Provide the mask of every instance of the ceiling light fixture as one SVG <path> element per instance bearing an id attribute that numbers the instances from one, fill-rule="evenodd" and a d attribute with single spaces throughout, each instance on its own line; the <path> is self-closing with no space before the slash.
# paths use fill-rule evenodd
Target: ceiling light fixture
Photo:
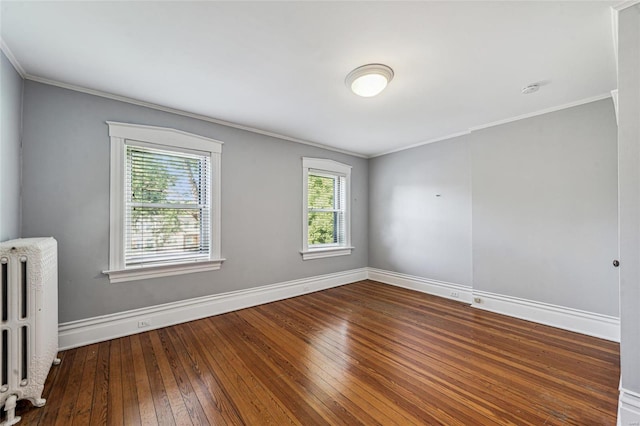
<path id="1" fill-rule="evenodd" d="M 394 71 L 389 67 L 382 64 L 368 64 L 359 67 L 350 72 L 345 79 L 345 84 L 356 94 L 363 97 L 372 97 L 377 95 L 385 89 L 387 85 L 394 77 Z"/>

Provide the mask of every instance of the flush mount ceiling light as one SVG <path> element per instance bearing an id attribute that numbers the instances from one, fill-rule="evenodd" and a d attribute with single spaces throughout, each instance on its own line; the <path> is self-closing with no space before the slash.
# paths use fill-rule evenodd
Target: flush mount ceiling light
<path id="1" fill-rule="evenodd" d="M 372 97 L 377 95 L 384 90 L 387 85 L 394 77 L 394 71 L 389 67 L 382 64 L 367 64 L 355 69 L 348 74 L 345 80 L 345 84 L 356 94 L 363 97 Z"/>

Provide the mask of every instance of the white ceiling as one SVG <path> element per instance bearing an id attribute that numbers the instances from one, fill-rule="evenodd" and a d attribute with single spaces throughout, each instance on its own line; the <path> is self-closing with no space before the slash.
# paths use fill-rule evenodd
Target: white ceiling
<path id="1" fill-rule="evenodd" d="M 44 78 L 144 101 L 362 154 L 373 155 L 457 133 L 473 127 L 605 94 L 617 87 L 609 2 L 120 2 L 1 2 L 2 39 L 29 76 Z M 375 98 L 359 98 L 345 87 L 344 78 L 353 68 L 374 61 L 392 66 L 396 76 L 383 93 Z M 545 84 L 539 92 L 524 96 L 520 88 L 535 81 Z"/>

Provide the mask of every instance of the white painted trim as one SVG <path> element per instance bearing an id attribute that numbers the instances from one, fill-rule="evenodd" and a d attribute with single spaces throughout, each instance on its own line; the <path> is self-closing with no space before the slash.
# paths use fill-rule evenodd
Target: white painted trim
<path id="1" fill-rule="evenodd" d="M 610 12 L 611 16 L 612 37 L 614 56 L 615 63 L 616 69 L 616 78 L 617 80 L 618 68 L 618 27 L 618 21 L 619 11 L 614 8 L 616 7 L 612 7 Z"/>
<path id="2" fill-rule="evenodd" d="M 476 126 L 470 128 L 471 133 L 472 132 L 509 123 L 542 115 L 590 103 L 606 99 L 611 97 L 611 92 L 584 99 L 553 107 L 548 108 L 525 114 Z"/>
<path id="3" fill-rule="evenodd" d="M 472 288 L 468 286 L 410 275 L 368 267 L 368 279 L 429 294 L 466 303 L 471 303 L 472 297 Z"/>
<path id="4" fill-rule="evenodd" d="M 621 386 L 620 391 L 617 424 L 619 426 L 636 426 L 640 425 L 640 394 L 623 388 Z"/>
<path id="5" fill-rule="evenodd" d="M 171 147 L 179 147 L 187 149 L 193 149 L 206 152 L 221 153 L 224 142 L 198 135 L 175 129 L 162 127 L 144 125 L 118 122 L 106 121 L 109 127 L 109 136 L 113 138 L 125 139 L 163 145 Z"/>
<path id="6" fill-rule="evenodd" d="M 308 260 L 346 255 L 350 255 L 354 247 L 333 247 L 331 248 L 315 249 L 311 249 L 307 251 L 301 251 L 302 256 L 304 260 Z"/>
<path id="7" fill-rule="evenodd" d="M 477 290 L 473 290 L 473 307 L 534 322 L 617 342 L 620 342 L 620 322 L 619 318 L 551 304 Z M 475 301 L 479 298 L 480 302 Z"/>
<path id="8" fill-rule="evenodd" d="M 111 145 L 110 184 L 110 212 L 109 269 L 102 272 L 108 275 L 111 283 L 169 276 L 198 272 L 218 270 L 222 265 L 220 225 L 221 202 L 220 183 L 221 178 L 220 159 L 223 143 L 216 140 L 174 129 L 143 125 L 107 121 Z M 125 262 L 124 243 L 126 239 L 124 221 L 126 216 L 125 205 L 126 160 L 125 155 L 126 145 L 139 146 L 149 144 L 169 150 L 186 150 L 197 151 L 209 158 L 211 171 L 207 185 L 209 189 L 210 216 L 209 257 L 205 260 L 186 262 L 168 262 L 164 264 L 127 268 Z"/>
<path id="9" fill-rule="evenodd" d="M 21 64 L 20 64 L 11 50 L 0 36 L 0 50 L 2 50 L 7 58 L 14 68 L 23 79 L 26 78 L 27 74 Z"/>
<path id="10" fill-rule="evenodd" d="M 369 156 L 346 150 L 319 143 L 292 137 L 277 133 L 218 119 L 208 116 L 177 109 L 118 95 L 61 82 L 28 74 L 24 74 L 23 78 L 36 82 L 101 97 L 131 104 L 165 112 L 213 123 L 270 137 L 320 148 L 335 152 L 362 158 L 367 158 Z"/>
<path id="11" fill-rule="evenodd" d="M 618 89 L 611 91 L 611 96 L 613 101 L 615 113 L 616 121 L 617 125 L 619 121 L 618 102 Z"/>
<path id="12" fill-rule="evenodd" d="M 204 115 L 177 109 L 118 95 L 53 80 L 28 74 L 20 67 L 24 79 L 79 92 L 127 103 L 204 121 L 279 139 L 316 147 L 356 157 L 369 159 L 418 147 L 424 145 L 454 138 L 469 134 L 473 131 L 495 126 L 573 107 L 608 98 L 611 94 L 604 94 L 522 115 L 473 127 L 467 130 L 431 139 L 404 147 L 369 155 L 359 153 L 334 147 L 320 143 L 292 137 L 277 133 L 218 119 Z M 633 0 L 627 5 L 621 9 L 632 6 L 640 0 Z"/>
<path id="13" fill-rule="evenodd" d="M 318 158 L 302 157 L 302 185 L 303 189 L 302 200 L 302 249 L 300 252 L 304 260 L 308 260 L 334 256 L 349 255 L 353 247 L 351 245 L 351 174 L 352 166 L 328 159 Z M 343 245 L 328 247 L 309 247 L 308 236 L 308 183 L 309 175 L 312 171 L 317 172 L 325 173 L 332 176 L 341 176 L 345 178 L 344 201 L 344 212 L 345 240 Z"/>
<path id="14" fill-rule="evenodd" d="M 218 119 L 204 115 L 181 110 L 135 99 L 53 80 L 32 75 L 25 72 L 21 74 L 24 79 L 79 92 L 153 109 L 178 115 L 192 118 L 225 126 L 283 140 L 316 147 L 356 157 L 369 159 L 418 147 L 424 145 L 454 138 L 469 134 L 474 131 L 561 110 L 604 99 L 612 95 L 604 94 L 514 117 L 473 127 L 467 130 L 427 140 L 403 147 L 371 155 L 367 155 L 326 145 L 321 143 L 309 141 L 255 128 Z M 634 0 L 631 4 L 640 1 Z M 634 5 L 630 4 L 624 8 Z"/>
<path id="15" fill-rule="evenodd" d="M 317 158 L 303 157 L 303 167 L 310 169 L 314 169 L 324 171 L 329 171 L 333 173 L 339 173 L 345 175 L 349 174 L 352 170 L 352 166 L 345 164 L 329 159 L 321 158 Z"/>
<path id="16" fill-rule="evenodd" d="M 115 283 L 138 280 L 178 275 L 200 272 L 219 270 L 222 264 L 225 259 L 213 259 L 209 260 L 193 261 L 186 263 L 175 263 L 155 265 L 146 265 L 135 268 L 102 271 L 102 273 L 108 275 L 111 283 Z"/>
<path id="17" fill-rule="evenodd" d="M 540 302 L 475 290 L 467 286 L 368 267 L 368 279 L 437 296 L 472 304 L 473 307 L 538 323 L 613 341 L 620 342 L 620 318 Z M 481 302 L 475 302 L 474 298 L 480 298 Z"/>
<path id="18" fill-rule="evenodd" d="M 112 314 L 59 324 L 59 349 L 63 350 L 177 324 L 280 300 L 367 279 L 367 268 L 362 268 L 295 280 L 248 289 L 207 296 Z M 138 327 L 138 321 L 148 321 L 150 325 L 143 328 Z"/>
<path id="19" fill-rule="evenodd" d="M 124 205 L 125 167 L 125 140 L 121 138 L 110 137 L 110 148 L 111 152 L 110 161 L 110 220 L 109 229 L 110 233 L 109 248 L 109 270 L 117 270 L 122 269 L 124 262 L 124 252 L 125 230 L 124 223 L 125 209 Z"/>
<path id="20" fill-rule="evenodd" d="M 429 144 L 437 142 L 455 138 L 466 135 L 471 134 L 470 129 L 465 131 L 459 132 L 428 140 L 426 141 L 416 143 L 411 145 L 382 152 L 377 154 L 371 155 L 367 158 L 373 158 L 393 153 L 399 152 Z"/>
<path id="21" fill-rule="evenodd" d="M 222 234 L 221 222 L 222 220 L 222 208 L 221 199 L 222 201 L 221 186 L 222 168 L 221 154 L 212 154 L 210 159 L 212 170 L 210 178 L 213 180 L 208 183 L 210 190 L 211 210 L 211 214 L 216 216 L 211 221 L 210 225 L 211 231 L 210 244 L 211 256 L 210 260 L 216 260 L 223 261 L 221 248 Z"/>
<path id="22" fill-rule="evenodd" d="M 621 3 L 612 7 L 613 10 L 620 11 L 626 9 L 635 5 L 640 4 L 640 0 L 626 0 L 628 1 L 624 1 Z"/>
<path id="23" fill-rule="evenodd" d="M 474 297 L 481 297 L 481 303 L 473 303 L 473 307 L 614 341 L 619 341 L 619 318 L 544 303 L 479 291 L 473 291 L 471 287 L 373 268 L 363 268 L 295 280 L 248 289 L 202 297 L 59 324 L 59 348 L 63 350 L 181 323 L 275 301 L 368 279 L 470 304 Z M 621 389 L 620 404 L 627 411 L 637 410 L 640 415 L 640 395 Z M 138 328 L 138 320 L 151 322 L 149 327 Z"/>

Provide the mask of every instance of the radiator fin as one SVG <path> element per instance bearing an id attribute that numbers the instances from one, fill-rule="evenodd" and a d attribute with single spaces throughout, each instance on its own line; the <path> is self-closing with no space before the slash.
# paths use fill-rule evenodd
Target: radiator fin
<path id="1" fill-rule="evenodd" d="M 28 330 L 27 326 L 21 326 L 21 343 L 20 347 L 21 357 L 21 380 L 23 385 L 26 385 L 25 381 L 27 380 L 28 376 Z"/>
<path id="2" fill-rule="evenodd" d="M 8 330 L 2 330 L 2 360 L 0 368 L 0 387 L 8 386 L 9 354 L 9 350 L 8 341 L 9 339 Z"/>
<path id="3" fill-rule="evenodd" d="M 21 293 L 20 297 L 21 303 L 20 310 L 21 308 L 20 315 L 20 319 L 27 318 L 27 313 L 28 315 L 27 309 L 28 303 L 27 297 L 28 293 L 27 280 L 27 259 L 21 259 L 20 278 L 20 284 L 21 282 L 20 288 Z"/>
<path id="4" fill-rule="evenodd" d="M 3 260 L 1 264 L 1 292 L 0 296 L 1 300 L 1 310 L 2 310 L 1 314 L 2 322 L 6 322 L 8 319 L 8 263 Z"/>

